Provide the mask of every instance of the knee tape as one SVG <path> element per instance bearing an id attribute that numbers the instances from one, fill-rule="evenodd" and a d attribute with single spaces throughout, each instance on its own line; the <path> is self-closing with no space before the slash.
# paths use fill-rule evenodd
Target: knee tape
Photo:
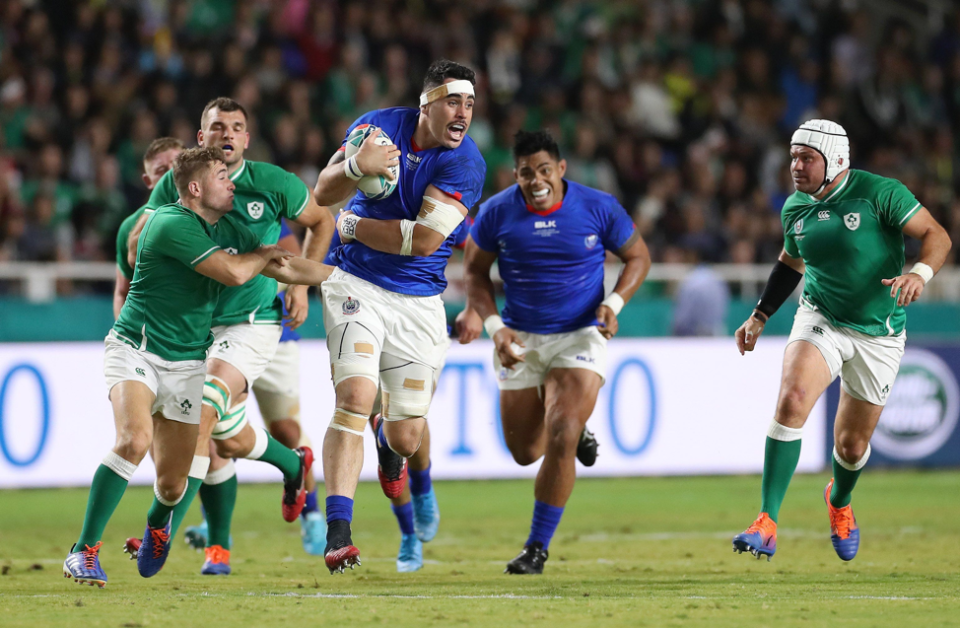
<path id="1" fill-rule="evenodd" d="M 258 391 L 255 387 L 254 391 L 261 415 L 265 423 L 271 423 L 275 421 L 290 419 L 300 423 L 300 404 L 299 397 L 294 397 L 272 392 Z"/>
<path id="2" fill-rule="evenodd" d="M 368 417 L 361 414 L 337 408 L 328 428 L 356 435 L 362 437 L 367 423 Z"/>
<path id="3" fill-rule="evenodd" d="M 386 356 L 382 361 L 385 367 L 381 372 L 382 404 L 382 416 L 388 421 L 422 417 L 426 415 L 431 401 L 434 376 L 434 369 L 428 366 L 412 362 L 403 362 L 391 356 Z M 398 366 L 389 366 L 392 361 L 398 361 Z"/>
<path id="4" fill-rule="evenodd" d="M 246 405 L 247 401 L 246 399 L 232 408 L 228 413 L 223 415 L 215 426 L 211 437 L 218 440 L 226 440 L 239 434 L 247 423 L 246 414 Z"/>
<path id="5" fill-rule="evenodd" d="M 231 396 L 230 388 L 225 381 L 215 375 L 207 374 L 205 379 L 202 398 L 202 404 L 210 406 L 216 411 L 218 420 L 221 420 L 226 413 L 230 410 Z"/>
<path id="6" fill-rule="evenodd" d="M 331 361 L 331 367 L 334 386 L 351 377 L 363 377 L 378 385 L 380 342 L 368 328 L 358 323 L 345 323 L 335 327 L 327 337 L 327 345 Z"/>

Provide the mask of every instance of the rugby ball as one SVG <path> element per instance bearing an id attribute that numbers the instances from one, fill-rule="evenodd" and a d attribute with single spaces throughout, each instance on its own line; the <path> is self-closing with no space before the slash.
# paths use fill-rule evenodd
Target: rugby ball
<path id="1" fill-rule="evenodd" d="M 395 176 L 393 181 L 382 175 L 371 175 L 362 177 L 358 184 L 358 189 L 368 198 L 372 200 L 378 200 L 388 197 L 396 188 L 399 177 L 399 164 L 391 167 L 391 173 Z M 345 158 L 348 159 L 357 153 L 360 147 L 372 131 L 373 127 L 367 124 L 360 124 L 348 136 L 345 146 Z M 394 143 L 386 133 L 380 129 L 374 142 L 380 146 L 390 145 Z"/>

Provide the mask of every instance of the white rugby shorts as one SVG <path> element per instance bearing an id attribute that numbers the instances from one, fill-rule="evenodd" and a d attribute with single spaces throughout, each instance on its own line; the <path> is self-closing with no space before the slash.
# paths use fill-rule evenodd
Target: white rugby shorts
<path id="1" fill-rule="evenodd" d="M 265 422 L 287 419 L 300 420 L 300 347 L 298 341 L 291 341 L 280 342 L 273 359 L 259 378 L 254 381 L 252 388 L 262 416 Z"/>
<path id="2" fill-rule="evenodd" d="M 274 357 L 277 350 L 282 330 L 279 322 L 274 324 L 256 323 L 242 323 L 226 326 L 216 326 L 212 328 L 215 339 L 207 354 L 208 359 L 216 358 L 232 365 L 246 378 L 248 388 L 261 377 Z"/>
<path id="3" fill-rule="evenodd" d="M 205 362 L 201 360 L 168 361 L 146 351 L 140 351 L 113 336 L 112 332 L 105 339 L 104 373 L 109 392 L 117 384 L 124 381 L 136 381 L 144 383 L 156 396 L 150 414 L 160 413 L 167 419 L 183 423 L 200 425 L 202 395 L 206 371 Z"/>
<path id="4" fill-rule="evenodd" d="M 830 369 L 831 382 L 839 375 L 843 389 L 854 398 L 881 406 L 885 405 L 899 370 L 900 362 L 904 353 L 906 337 L 905 331 L 898 336 L 870 336 L 849 328 L 835 326 L 821 313 L 801 304 L 797 311 L 788 343 L 802 340 L 817 346 Z"/>
<path id="5" fill-rule="evenodd" d="M 605 383 L 607 340 L 594 325 L 573 331 L 551 334 L 539 334 L 521 331 L 515 332 L 526 347 L 514 346 L 514 351 L 524 356 L 525 361 L 517 363 L 512 370 L 502 366 L 496 350 L 494 350 L 494 364 L 499 390 L 516 390 L 542 386 L 549 370 L 559 368 L 578 368 L 596 372 Z"/>

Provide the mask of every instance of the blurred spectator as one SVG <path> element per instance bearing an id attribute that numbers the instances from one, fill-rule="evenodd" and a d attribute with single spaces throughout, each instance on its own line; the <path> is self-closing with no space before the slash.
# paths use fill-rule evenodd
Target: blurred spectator
<path id="1" fill-rule="evenodd" d="M 675 256 L 675 261 L 695 265 L 694 270 L 687 275 L 680 284 L 675 297 L 674 317 L 672 327 L 673 334 L 677 336 L 721 336 L 727 334 L 726 319 L 730 296 L 727 285 L 710 265 L 705 263 L 699 248 L 702 244 L 691 238 L 685 238 L 678 249 L 671 252 L 671 256 Z"/>
<path id="2" fill-rule="evenodd" d="M 570 178 L 614 194 L 631 211 L 657 262 L 671 258 L 680 242 L 694 242 L 704 260 L 773 262 L 783 245 L 778 213 L 792 189 L 787 146 L 791 132 L 804 118 L 827 117 L 845 125 L 851 137 L 853 165 L 902 179 L 955 235 L 960 229 L 960 145 L 953 139 L 960 130 L 960 11 L 954 7 L 939 26 L 904 2 L 893 16 L 889 4 L 814 0 L 758 0 L 587 2 L 580 0 L 485 0 L 475 3 L 320 0 L 223 0 L 111 2 L 39 0 L 9 0 L 0 14 L 0 156 L 4 177 L 0 215 L 0 257 L 16 259 L 22 242 L 41 242 L 50 229 L 56 233 L 58 258 L 97 259 L 106 254 L 117 218 L 142 202 L 139 156 L 152 138 L 167 134 L 195 146 L 200 109 L 213 97 L 231 94 L 251 111 L 249 158 L 277 162 L 311 185 L 356 116 L 378 107 L 416 106 L 425 67 L 440 55 L 471 65 L 479 72 L 472 134 L 488 163 L 487 196 L 513 183 L 512 138 L 517 129 L 547 128 L 560 140 Z"/>

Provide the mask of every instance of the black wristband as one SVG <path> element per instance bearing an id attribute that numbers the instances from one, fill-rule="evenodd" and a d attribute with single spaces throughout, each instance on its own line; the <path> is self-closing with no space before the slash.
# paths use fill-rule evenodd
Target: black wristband
<path id="1" fill-rule="evenodd" d="M 755 309 L 769 318 L 778 310 L 798 285 L 804 275 L 779 260 L 770 275 L 759 302 Z"/>

